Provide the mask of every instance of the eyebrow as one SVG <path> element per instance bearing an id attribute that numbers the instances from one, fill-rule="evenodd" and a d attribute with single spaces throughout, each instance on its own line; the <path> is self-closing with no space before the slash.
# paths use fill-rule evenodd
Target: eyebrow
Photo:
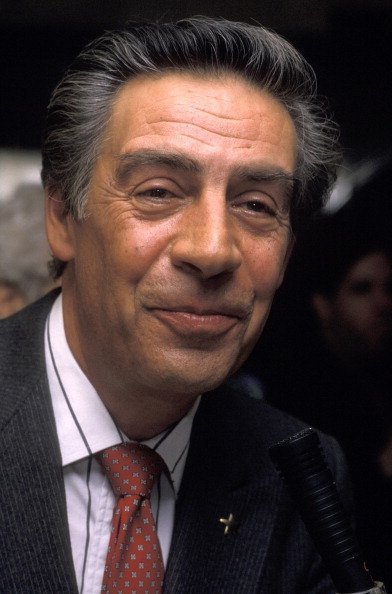
<path id="1" fill-rule="evenodd" d="M 135 167 L 146 166 L 164 166 L 168 168 L 186 173 L 195 174 L 201 174 L 204 168 L 199 162 L 194 159 L 183 154 L 169 152 L 153 149 L 148 149 L 117 155 L 116 158 L 118 164 L 115 171 L 115 180 L 117 184 L 121 186 L 125 184 L 129 175 Z M 234 168 L 233 175 L 243 181 L 258 182 L 271 182 L 278 181 L 283 188 L 288 200 L 291 196 L 296 179 L 293 175 L 289 174 L 279 167 L 257 166 L 239 166 Z"/>
<path id="2" fill-rule="evenodd" d="M 169 153 L 152 149 L 147 149 L 119 155 L 115 156 L 118 163 L 115 172 L 115 180 L 120 186 L 124 184 L 132 170 L 137 167 L 148 166 L 164 166 L 168 168 L 186 173 L 199 174 L 202 172 L 202 168 L 198 162 L 193 159 L 181 154 Z"/>

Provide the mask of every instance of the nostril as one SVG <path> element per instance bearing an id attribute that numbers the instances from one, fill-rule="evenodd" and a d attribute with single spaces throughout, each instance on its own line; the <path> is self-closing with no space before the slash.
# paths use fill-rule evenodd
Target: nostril
<path id="1" fill-rule="evenodd" d="M 227 274 L 232 272 L 241 265 L 242 258 L 241 253 L 234 240 L 226 231 L 223 233 L 215 230 L 215 233 L 209 233 L 210 237 L 205 237 L 206 231 L 204 233 L 204 238 L 200 233 L 194 232 L 175 241 L 171 248 L 171 256 L 173 265 L 189 273 L 197 274 L 201 278 L 210 278 Z"/>

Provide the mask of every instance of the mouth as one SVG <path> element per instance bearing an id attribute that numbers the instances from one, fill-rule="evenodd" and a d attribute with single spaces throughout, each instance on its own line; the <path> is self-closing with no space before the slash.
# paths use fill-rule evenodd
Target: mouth
<path id="1" fill-rule="evenodd" d="M 211 338 L 218 337 L 228 332 L 237 325 L 241 324 L 246 316 L 243 309 L 230 307 L 208 308 L 185 306 L 149 308 L 150 312 L 160 321 L 177 334 L 189 337 L 200 337 Z"/>

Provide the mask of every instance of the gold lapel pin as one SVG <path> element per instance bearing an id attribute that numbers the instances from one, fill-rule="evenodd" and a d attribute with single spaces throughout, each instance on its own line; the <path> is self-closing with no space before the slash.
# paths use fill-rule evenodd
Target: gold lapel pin
<path id="1" fill-rule="evenodd" d="M 238 525 L 232 513 L 230 513 L 228 518 L 220 518 L 219 521 L 220 523 L 224 524 L 225 528 L 224 529 L 224 535 L 228 535 L 230 533 L 234 531 L 234 530 Z"/>

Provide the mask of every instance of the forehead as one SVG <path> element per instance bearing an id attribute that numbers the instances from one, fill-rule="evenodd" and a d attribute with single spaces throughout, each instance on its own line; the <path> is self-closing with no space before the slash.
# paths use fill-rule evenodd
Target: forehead
<path id="1" fill-rule="evenodd" d="M 290 171 L 294 171 L 296 155 L 296 137 L 293 122 L 285 107 L 275 98 L 235 75 L 229 74 L 218 76 L 200 76 L 187 73 L 166 73 L 158 76 L 140 76 L 125 84 L 119 91 L 113 106 L 104 141 L 104 150 L 114 154 L 121 154 L 131 150 L 151 146 L 155 147 L 174 143 L 178 149 L 198 151 L 207 155 L 215 150 L 229 149 L 234 159 L 236 151 L 243 157 L 255 157 L 261 149 L 266 159 L 269 152 L 271 161 L 281 161 L 280 165 Z"/>

